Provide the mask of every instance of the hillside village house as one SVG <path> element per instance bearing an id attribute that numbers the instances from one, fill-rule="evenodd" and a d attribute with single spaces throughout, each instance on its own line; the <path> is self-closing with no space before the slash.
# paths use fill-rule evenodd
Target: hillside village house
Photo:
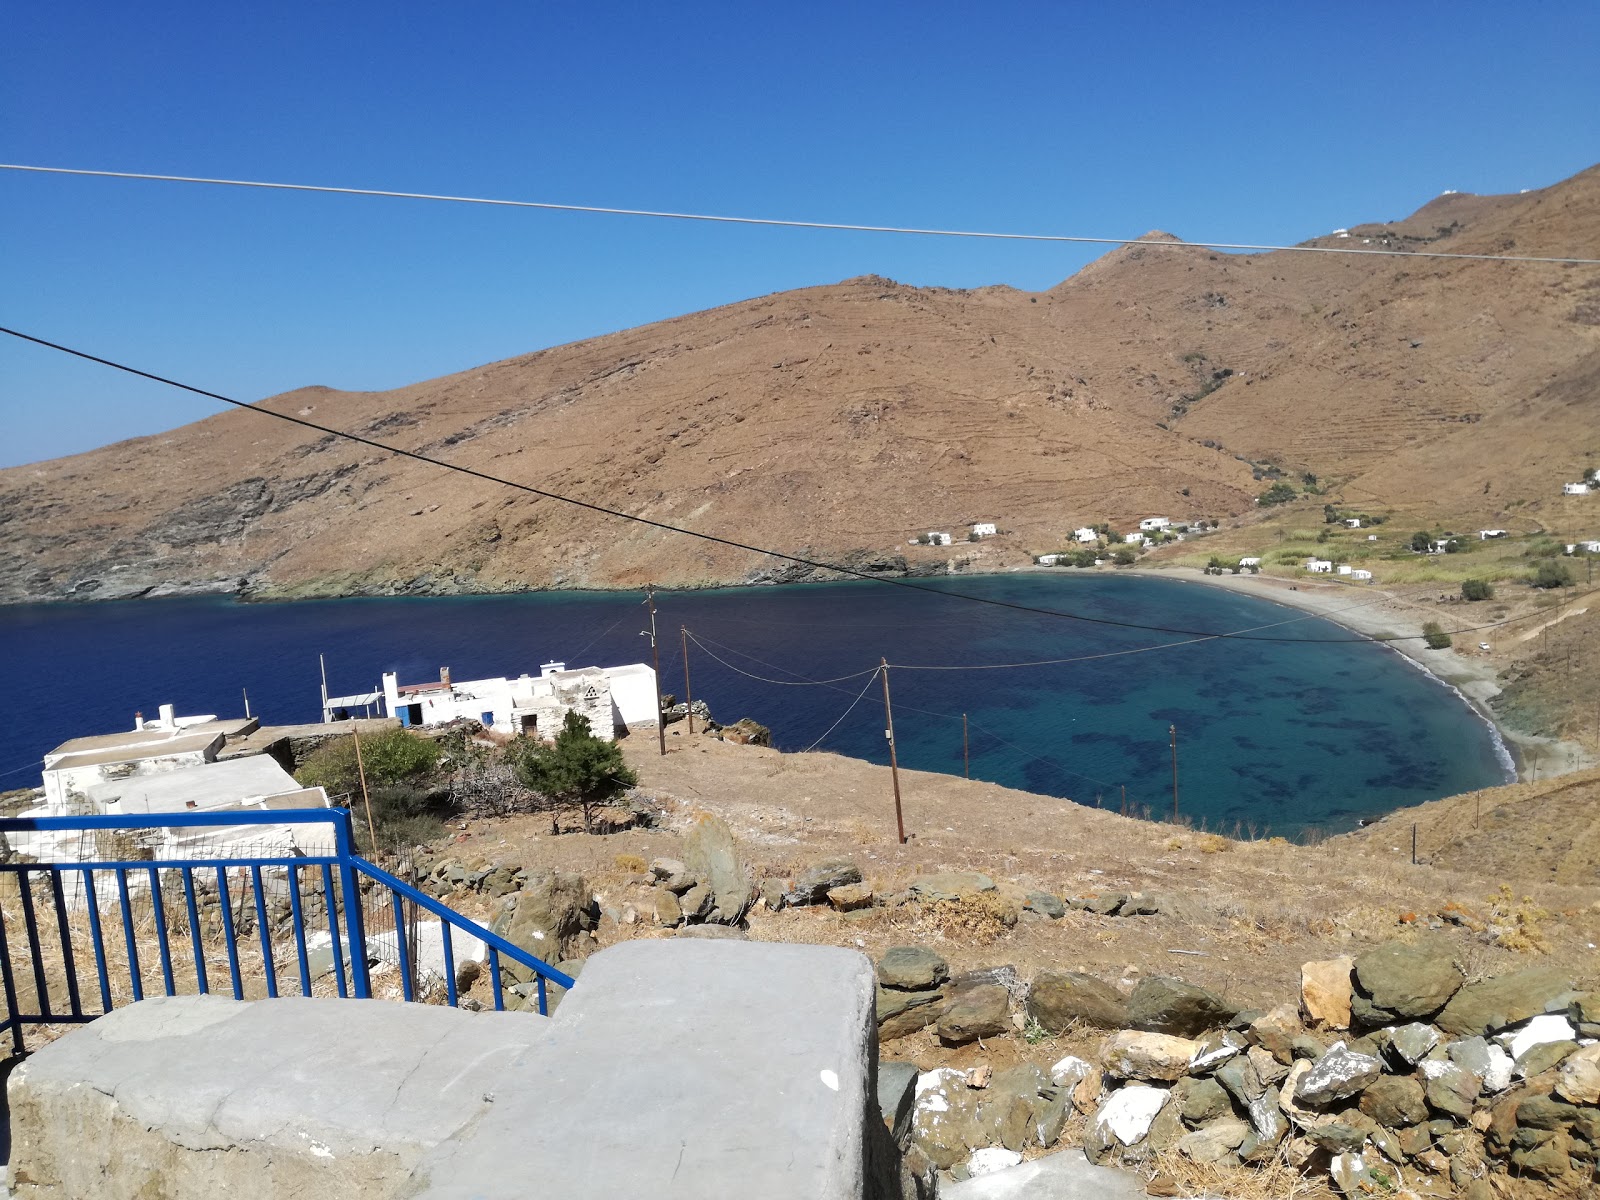
<path id="1" fill-rule="evenodd" d="M 1341 576 L 1348 576 L 1352 574 L 1353 568 L 1347 564 L 1339 564 L 1336 568 L 1336 573 Z"/>
<path id="2" fill-rule="evenodd" d="M 1582 552 L 1590 554 L 1600 554 L 1600 540 L 1595 541 L 1583 541 L 1565 545 L 1565 554 L 1572 555 Z"/>
<path id="3" fill-rule="evenodd" d="M 1239 567 L 1260 567 L 1262 562 L 1261 558 L 1257 556 L 1251 556 L 1249 557 L 1243 557 L 1239 559 Z"/>
<path id="4" fill-rule="evenodd" d="M 1131 544 L 1142 543 L 1147 540 L 1141 532 L 1130 532 L 1124 536 L 1123 540 L 1125 544 Z"/>
<path id="5" fill-rule="evenodd" d="M 1354 529 L 1361 527 L 1361 518 L 1348 518 L 1343 521 L 1346 527 Z"/>
<path id="6" fill-rule="evenodd" d="M 1361 569 L 1356 569 L 1351 572 L 1351 578 L 1356 581 L 1371 581 L 1373 577 L 1373 573 L 1369 570 Z"/>
<path id="7" fill-rule="evenodd" d="M 1508 531 L 1501 529 L 1478 530 L 1480 540 L 1502 539 L 1508 536 Z"/>
<path id="8" fill-rule="evenodd" d="M 996 535 L 997 529 L 995 523 L 989 522 L 975 523 L 971 526 L 971 533 L 975 536 L 980 538 Z"/>
<path id="9" fill-rule="evenodd" d="M 1580 495 L 1587 494 L 1590 490 L 1590 484 L 1586 482 L 1577 482 L 1563 484 L 1563 493 L 1567 495 Z"/>
<path id="10" fill-rule="evenodd" d="M 1035 560 L 1036 564 L 1051 566 L 1058 564 L 1063 556 L 1058 553 L 1051 553 L 1038 556 Z"/>
<path id="11" fill-rule="evenodd" d="M 940 546 L 949 546 L 952 542 L 952 536 L 947 532 L 930 531 L 926 536 L 927 543 L 931 545 Z"/>
<path id="12" fill-rule="evenodd" d="M 1333 573 L 1333 563 L 1328 560 L 1308 559 L 1305 565 L 1305 570 L 1311 573 Z"/>
<path id="13" fill-rule="evenodd" d="M 1084 527 L 1074 530 L 1073 537 L 1076 542 L 1082 544 L 1093 544 L 1098 542 L 1099 538 L 1099 534 L 1094 528 Z"/>
<path id="14" fill-rule="evenodd" d="M 1168 529 L 1172 523 L 1170 518 L 1164 517 L 1151 517 L 1140 520 L 1139 529 L 1143 532 L 1159 531 Z"/>
<path id="15" fill-rule="evenodd" d="M 401 685 L 395 672 L 384 673 L 382 681 L 387 712 L 409 726 L 439 726 L 464 717 L 502 734 L 535 734 L 549 739 L 560 729 L 568 711 L 575 711 L 586 718 L 594 735 L 608 739 L 639 725 L 657 722 L 655 673 L 644 663 L 608 668 L 592 667 L 568 670 L 563 662 L 542 663 L 539 675 L 454 682 L 447 667 L 441 670 L 438 682 Z"/>

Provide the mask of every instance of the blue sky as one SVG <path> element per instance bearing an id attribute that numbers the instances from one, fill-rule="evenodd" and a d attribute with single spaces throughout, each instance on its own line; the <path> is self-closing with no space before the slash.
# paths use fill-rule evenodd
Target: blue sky
<path id="1" fill-rule="evenodd" d="M 0 160 L 17 163 L 285 181 L 817 220 L 1130 236 L 1158 227 L 1192 239 L 1287 243 L 1359 221 L 1398 218 L 1445 189 L 1494 193 L 1548 185 L 1600 160 L 1600 5 L 1592 4 L 841 4 L 788 5 L 467 3 L 88 3 L 9 6 L 0 29 Z M 308 384 L 379 389 L 741 298 L 873 272 L 920 285 L 1050 287 L 1095 255 L 1088 249 L 732 227 L 0 172 L 0 323 L 247 400 Z M 0 466 L 46 458 L 181 424 L 215 411 L 206 402 L 4 339 L 0 347 Z"/>

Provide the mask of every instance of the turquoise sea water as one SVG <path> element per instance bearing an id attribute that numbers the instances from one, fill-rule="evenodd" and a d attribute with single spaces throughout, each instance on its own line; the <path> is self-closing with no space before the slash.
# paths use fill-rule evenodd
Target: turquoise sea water
<path id="1" fill-rule="evenodd" d="M 962 712 L 967 713 L 972 776 L 1115 809 L 1125 787 L 1130 805 L 1162 815 L 1172 807 L 1169 726 L 1178 728 L 1180 811 L 1214 829 L 1245 825 L 1290 836 L 1312 825 L 1337 832 L 1365 816 L 1504 781 L 1509 763 L 1492 730 L 1458 695 L 1395 653 L 1332 624 L 1267 601 L 1176 580 L 1074 572 L 951 579 L 931 587 L 1064 612 L 1208 633 L 1248 630 L 1283 642 L 1193 639 L 983 606 L 881 584 L 853 583 L 658 594 L 663 690 L 683 694 L 679 626 L 687 626 L 705 646 L 690 645 L 693 690 L 724 723 L 748 715 L 773 728 L 775 745 L 792 750 L 813 746 L 887 762 L 881 686 L 865 673 L 889 659 L 900 765 L 950 773 L 963 771 Z M 68 737 L 131 727 L 133 713 L 173 701 L 181 713 L 241 714 L 245 688 L 254 712 L 277 724 L 318 718 L 318 653 L 327 655 L 330 691 L 341 695 L 375 687 L 384 669 L 421 682 L 448 665 L 457 679 L 534 672 L 548 658 L 578 665 L 648 661 L 647 616 L 637 593 L 536 593 L 518 596 L 339 600 L 251 606 L 214 598 L 0 609 L 0 651 L 14 686 L 26 694 L 0 729 L 0 787 L 36 784 L 39 755 Z M 1085 661 L 1009 669 L 958 669 L 1085 656 Z"/>

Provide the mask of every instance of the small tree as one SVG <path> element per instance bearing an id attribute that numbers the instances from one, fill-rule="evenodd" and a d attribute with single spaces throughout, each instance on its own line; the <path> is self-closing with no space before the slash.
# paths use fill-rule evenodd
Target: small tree
<path id="1" fill-rule="evenodd" d="M 556 811 L 559 806 L 576 804 L 581 807 L 585 832 L 591 828 L 594 808 L 615 798 L 637 783 L 637 776 L 625 763 L 621 750 L 614 742 L 595 736 L 586 717 L 569 709 L 557 737 L 549 744 L 533 741 L 516 742 L 508 750 L 523 785 L 547 798 L 552 807 L 552 833 L 559 830 Z"/>
<path id="2" fill-rule="evenodd" d="M 1462 598 L 1467 601 L 1481 601 L 1493 598 L 1494 590 L 1489 582 L 1479 579 L 1467 579 L 1462 582 L 1461 587 Z"/>
<path id="3" fill-rule="evenodd" d="M 1112 556 L 1113 562 L 1119 566 L 1126 566 L 1133 565 L 1137 558 L 1137 554 L 1131 545 L 1126 544 L 1116 548 Z"/>
<path id="4" fill-rule="evenodd" d="M 438 764 L 440 749 L 434 741 L 411 734 L 402 729 L 392 729 L 361 741 L 361 764 L 369 787 L 375 789 L 414 784 L 431 774 Z M 332 740 L 311 754 L 296 773 L 296 780 L 306 787 L 322 786 L 332 795 L 358 792 L 360 787 L 355 738 L 348 736 Z"/>
<path id="5" fill-rule="evenodd" d="M 1420 553 L 1427 553 L 1433 541 L 1432 535 L 1427 531 L 1417 531 L 1411 536 L 1410 546 L 1413 551 Z"/>
<path id="6" fill-rule="evenodd" d="M 1298 494 L 1293 485 L 1283 482 L 1276 482 L 1257 498 L 1259 504 L 1264 507 L 1286 503 L 1295 500 Z"/>
<path id="7" fill-rule="evenodd" d="M 1531 580 L 1532 587 L 1543 589 L 1551 589 L 1571 586 L 1573 582 L 1572 575 L 1566 564 L 1555 561 L 1545 561 L 1540 564 Z"/>
<path id="8" fill-rule="evenodd" d="M 1425 641 L 1428 648 L 1437 650 L 1449 648 L 1453 642 L 1450 634 L 1444 631 L 1438 622 L 1431 621 L 1424 624 L 1422 632 Z"/>

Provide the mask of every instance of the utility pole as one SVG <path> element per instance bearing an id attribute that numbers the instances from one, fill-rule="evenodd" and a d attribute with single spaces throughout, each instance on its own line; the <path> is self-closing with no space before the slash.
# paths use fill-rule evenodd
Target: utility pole
<path id="1" fill-rule="evenodd" d="M 892 717 L 889 682 L 889 673 L 886 658 L 880 658 L 880 665 L 883 684 L 886 721 L 886 736 L 888 743 L 896 814 L 898 842 L 902 845 L 906 842 L 898 774 L 897 757 Z"/>
<path id="2" fill-rule="evenodd" d="M 695 733 L 692 708 L 692 695 L 690 683 L 690 666 L 687 645 L 687 635 L 685 626 L 680 626 L 683 661 L 686 712 L 688 724 L 688 730 L 691 735 Z"/>
<path id="3" fill-rule="evenodd" d="M 371 843 L 370 852 L 375 858 L 378 853 L 378 845 L 376 839 L 375 827 L 364 769 L 359 736 L 359 724 L 354 722 L 351 727 L 358 769 L 358 774 L 364 805 Z"/>
<path id="4" fill-rule="evenodd" d="M 650 640 L 652 652 L 652 662 L 655 680 L 656 712 L 659 750 L 661 757 L 666 755 L 664 721 L 661 700 L 659 654 L 656 624 L 656 608 L 654 600 L 654 585 L 648 585 L 645 603 L 649 607 L 650 629 L 641 632 L 641 636 L 647 636 Z"/>
<path id="5" fill-rule="evenodd" d="M 1120 812 L 1122 816 L 1127 816 L 1126 785 L 1120 785 Z"/>
<path id="6" fill-rule="evenodd" d="M 1178 822 L 1179 810 L 1178 762 L 1175 723 L 1168 726 L 1171 743 L 1173 803 L 1172 817 L 1174 825 Z"/>
<path id="7" fill-rule="evenodd" d="M 244 711 L 246 719 L 250 719 L 251 715 L 248 698 L 248 694 L 247 689 L 242 689 L 243 700 L 244 704 Z"/>
<path id="8" fill-rule="evenodd" d="M 962 716 L 963 730 L 963 747 L 964 777 L 970 779 L 970 764 L 967 714 L 963 712 Z"/>

